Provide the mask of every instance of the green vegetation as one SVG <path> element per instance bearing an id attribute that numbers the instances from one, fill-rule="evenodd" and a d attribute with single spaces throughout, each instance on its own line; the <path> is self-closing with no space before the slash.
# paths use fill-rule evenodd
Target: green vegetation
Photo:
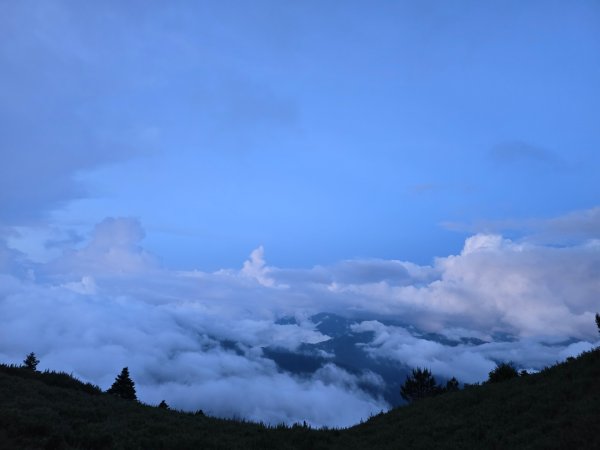
<path id="1" fill-rule="evenodd" d="M 457 379 L 453 377 L 449 380 L 448 379 L 445 389 L 446 392 L 454 392 L 459 390 L 459 383 Z"/>
<path id="2" fill-rule="evenodd" d="M 409 403 L 450 392 L 455 392 L 460 390 L 460 382 L 454 377 L 447 381 L 446 386 L 438 385 L 430 370 L 418 368 L 412 370 L 411 374 L 407 376 L 405 381 L 400 390 L 401 397 Z"/>
<path id="3" fill-rule="evenodd" d="M 25 368 L 35 371 L 37 370 L 37 365 L 39 364 L 39 360 L 36 356 L 34 352 L 31 352 L 31 353 L 27 355 L 23 362 Z"/>
<path id="4" fill-rule="evenodd" d="M 519 373 L 515 367 L 510 363 L 501 363 L 496 366 L 496 368 L 489 372 L 488 382 L 492 383 L 496 383 L 506 381 L 515 378 L 519 377 Z M 523 375 L 527 374 L 526 371 Z"/>
<path id="5" fill-rule="evenodd" d="M 122 371 L 117 377 L 112 385 L 107 391 L 108 394 L 111 394 L 126 400 L 137 400 L 136 392 L 134 383 L 130 377 L 129 372 L 127 366 Z"/>
<path id="6" fill-rule="evenodd" d="M 215 449 L 367 449 L 430 448 L 531 448 L 550 449 L 573 448 L 600 448 L 600 350 L 597 349 L 537 373 L 496 383 L 487 383 L 455 392 L 447 392 L 373 417 L 364 423 L 345 430 L 315 430 L 301 425 L 268 427 L 260 424 L 212 418 L 200 413 L 186 413 L 151 406 L 105 394 L 97 387 L 80 381 L 64 373 L 32 371 L 28 368 L 0 365 L 0 448 L 19 449 L 35 448 L 58 449 L 78 448 L 85 449 L 181 449 L 192 448 Z"/>
<path id="7" fill-rule="evenodd" d="M 159 403 L 158 408 L 165 409 L 170 409 L 170 408 L 166 402 L 164 401 L 166 400 L 163 400 Z"/>
<path id="8" fill-rule="evenodd" d="M 410 403 L 439 394 L 442 390 L 437 384 L 435 379 L 430 371 L 426 369 L 417 368 L 412 370 L 412 373 L 406 377 L 405 383 L 402 385 L 400 390 L 402 398 Z"/>

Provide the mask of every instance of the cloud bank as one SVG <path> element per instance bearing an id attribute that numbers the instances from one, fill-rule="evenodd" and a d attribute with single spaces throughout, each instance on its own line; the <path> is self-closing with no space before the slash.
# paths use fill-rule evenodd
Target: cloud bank
<path id="1" fill-rule="evenodd" d="M 289 269 L 267 266 L 263 247 L 256 248 L 240 269 L 225 269 L 214 272 L 168 270 L 142 247 L 143 229 L 136 219 L 108 218 L 96 226 L 87 242 L 70 248 L 49 263 L 36 263 L 3 243 L 0 249 L 0 361 L 19 362 L 27 352 L 35 351 L 42 361 L 40 367 L 63 370 L 107 388 L 122 367 L 129 366 L 141 400 L 152 404 L 164 399 L 174 407 L 273 423 L 306 421 L 312 425 L 347 426 L 391 406 L 364 386 L 382 384 L 382 380 L 370 372 L 352 373 L 329 362 L 314 372 L 302 375 L 285 372 L 263 353 L 263 347 L 278 347 L 291 352 L 330 339 L 309 319 L 312 314 L 327 311 L 353 319 L 352 332 L 372 332 L 373 339 L 359 345 L 371 359 L 396 362 L 407 367 L 427 366 L 439 377 L 455 376 L 465 383 L 484 380 L 496 361 L 513 361 L 522 368 L 537 369 L 592 347 L 597 337 L 594 321 L 600 290 L 600 243 L 592 239 L 575 245 L 559 247 L 514 242 L 499 235 L 478 234 L 467 239 L 461 254 L 437 258 L 430 267 L 396 260 L 351 260 L 309 269 Z M 288 323 L 277 319 L 295 317 Z"/>

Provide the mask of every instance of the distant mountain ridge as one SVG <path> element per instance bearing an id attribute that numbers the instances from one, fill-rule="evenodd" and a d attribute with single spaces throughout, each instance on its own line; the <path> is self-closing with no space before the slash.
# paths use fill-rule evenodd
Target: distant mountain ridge
<path id="1" fill-rule="evenodd" d="M 360 344 L 369 344 L 374 338 L 374 331 L 353 331 L 351 326 L 367 320 L 376 320 L 368 317 L 351 319 L 334 313 L 322 312 L 307 318 L 315 325 L 315 329 L 331 338 L 314 344 L 304 343 L 295 351 L 274 346 L 263 347 L 264 356 L 274 361 L 281 370 L 300 375 L 310 374 L 327 364 L 333 364 L 353 374 L 358 374 L 369 371 L 380 376 L 384 383 L 382 388 L 368 384 L 360 385 L 364 390 L 374 396 L 382 396 L 391 406 L 398 406 L 405 403 L 400 394 L 400 387 L 413 367 L 394 360 L 370 357 Z M 421 332 L 413 327 L 404 325 L 396 320 L 375 319 L 383 325 L 403 327 L 416 337 L 452 346 L 463 345 L 480 345 L 487 342 L 476 338 L 468 337 L 452 340 L 440 334 Z M 281 325 L 292 325 L 299 324 L 294 317 L 286 316 L 279 319 L 274 323 Z M 438 377 L 440 382 L 445 382 L 445 378 Z"/>

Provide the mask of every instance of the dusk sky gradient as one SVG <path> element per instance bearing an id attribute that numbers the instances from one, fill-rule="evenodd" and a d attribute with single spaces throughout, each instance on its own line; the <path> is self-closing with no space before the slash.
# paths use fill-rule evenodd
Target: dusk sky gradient
<path id="1" fill-rule="evenodd" d="M 443 376 L 460 375 L 462 380 L 481 381 L 497 359 L 511 359 L 535 369 L 591 347 L 597 338 L 592 314 L 600 308 L 600 5 L 598 1 L 136 1 L 0 0 L 0 361 L 17 361 L 26 352 L 37 350 L 44 366 L 73 372 L 83 379 L 106 385 L 123 364 L 131 367 L 148 402 L 167 398 L 176 406 L 275 422 L 309 419 L 312 424 L 348 425 L 389 406 L 380 398 L 372 399 L 358 386 L 382 381 L 369 374 L 357 376 L 330 364 L 306 380 L 282 373 L 260 351 L 275 342 L 289 349 L 326 339 L 306 318 L 323 310 L 358 318 L 355 329 L 372 331 L 376 339 L 365 348 L 373 358 L 390 358 L 411 365 L 428 365 Z M 451 347 L 416 338 L 402 328 L 376 321 L 385 317 L 448 336 L 475 336 L 487 345 Z M 294 397 L 349 405 L 344 418 L 321 409 L 312 417 L 310 401 L 294 405 L 284 396 L 265 406 L 260 389 L 273 382 Z M 219 347 L 220 339 L 232 339 L 244 347 L 243 356 Z M 245 410 L 236 409 L 240 392 L 254 392 Z M 278 325 L 278 317 L 295 316 L 298 325 Z M 501 333 L 517 336 L 512 344 L 495 339 Z M 100 352 L 95 366 L 88 366 L 89 351 Z M 118 318 L 105 330 L 99 325 L 114 313 Z M 165 369 L 164 354 L 174 355 L 173 368 Z M 191 399 L 191 388 L 202 390 L 201 401 Z"/>
<path id="2" fill-rule="evenodd" d="M 147 234 L 146 245 L 173 267 L 215 269 L 239 264 L 252 248 L 262 244 L 276 264 L 303 267 L 355 257 L 399 258 L 428 264 L 432 257 L 459 251 L 467 234 L 463 228 L 480 231 L 484 222 L 548 218 L 597 206 L 599 198 L 600 37 L 600 8 L 596 2 L 377 2 L 105 2 L 22 2 L 4 2 L 0 30 L 0 120 L 2 219 L 6 224 L 37 227 L 49 224 L 83 233 L 105 216 L 132 216 L 141 219 Z"/>

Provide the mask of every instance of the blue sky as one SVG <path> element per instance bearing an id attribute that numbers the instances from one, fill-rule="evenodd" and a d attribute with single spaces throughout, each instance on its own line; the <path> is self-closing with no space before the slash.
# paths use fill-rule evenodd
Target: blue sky
<path id="1" fill-rule="evenodd" d="M 600 8 L 597 2 L 173 2 L 22 2 L 3 2 L 0 32 L 0 129 L 2 222 L 7 226 L 54 227 L 82 234 L 106 216 L 133 216 L 144 224 L 147 246 L 171 267 L 213 269 L 236 266 L 258 245 L 264 245 L 271 262 L 290 267 L 307 267 L 355 257 L 394 258 L 425 263 L 435 256 L 459 251 L 466 236 L 498 222 L 549 218 L 598 206 L 600 192 L 598 119 L 600 112 Z"/>

